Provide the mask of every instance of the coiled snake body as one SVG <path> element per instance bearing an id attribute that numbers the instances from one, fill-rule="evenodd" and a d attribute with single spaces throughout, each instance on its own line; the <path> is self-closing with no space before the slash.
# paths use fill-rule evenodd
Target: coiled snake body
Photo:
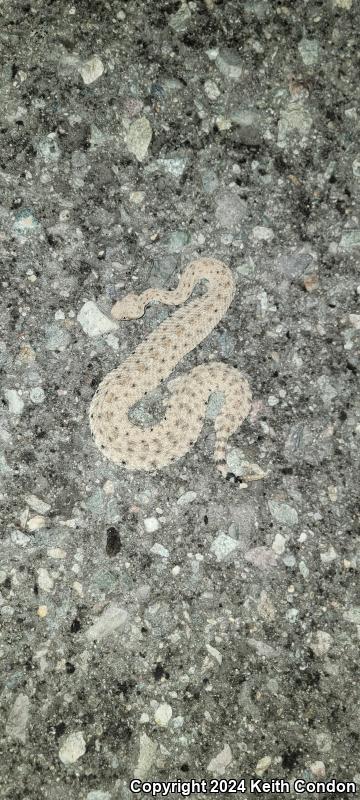
<path id="1" fill-rule="evenodd" d="M 165 467 L 185 455 L 199 437 L 204 421 L 207 402 L 211 393 L 218 391 L 224 392 L 224 403 L 215 421 L 216 438 L 214 459 L 221 474 L 226 475 L 226 447 L 228 439 L 239 427 L 251 409 L 251 394 L 248 382 L 236 369 L 217 362 L 201 365 L 169 382 L 168 389 L 171 394 L 163 420 L 151 427 L 141 427 L 131 422 L 128 416 L 129 410 L 170 375 L 182 358 L 207 337 L 227 311 L 235 292 L 235 281 L 229 268 L 221 262 L 204 257 L 189 264 L 181 276 L 178 286 L 173 291 L 150 289 L 139 295 L 129 294 L 113 306 L 112 315 L 116 320 L 141 318 L 148 303 L 155 301 L 168 305 L 183 306 L 156 328 L 119 367 L 107 374 L 98 387 L 90 406 L 90 428 L 96 444 L 107 458 L 127 469 L 151 471 Z M 190 296 L 196 284 L 204 278 L 207 282 L 207 293 L 183 305 Z"/>

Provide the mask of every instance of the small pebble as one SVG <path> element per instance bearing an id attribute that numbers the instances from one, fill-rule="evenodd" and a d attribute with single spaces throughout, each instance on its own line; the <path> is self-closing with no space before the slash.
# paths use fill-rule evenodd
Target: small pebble
<path id="1" fill-rule="evenodd" d="M 15 233 L 26 235 L 31 233 L 35 231 L 38 227 L 38 223 L 33 214 L 31 210 L 27 209 L 22 209 L 16 216 L 13 228 Z"/>
<path id="2" fill-rule="evenodd" d="M 128 617 L 127 611 L 113 603 L 110 603 L 108 607 L 102 612 L 94 624 L 90 626 L 86 632 L 86 636 L 89 641 L 97 641 L 112 634 L 119 629 L 124 627 Z"/>
<path id="3" fill-rule="evenodd" d="M 285 551 L 286 541 L 284 537 L 279 533 L 277 533 L 273 542 L 272 547 L 272 548 L 277 555 L 282 555 Z"/>
<path id="4" fill-rule="evenodd" d="M 152 547 L 150 551 L 150 552 L 163 558 L 168 558 L 169 556 L 169 550 L 159 543 L 155 543 Z"/>
<path id="5" fill-rule="evenodd" d="M 221 93 L 217 85 L 214 81 L 210 80 L 206 80 L 204 84 L 204 90 L 208 98 L 213 101 L 217 100 Z"/>
<path id="6" fill-rule="evenodd" d="M 98 55 L 94 55 L 82 64 L 79 70 L 85 84 L 85 85 L 89 85 L 95 81 L 103 74 L 104 70 L 104 66 Z"/>
<path id="7" fill-rule="evenodd" d="M 330 545 L 327 551 L 321 553 L 320 556 L 321 562 L 325 564 L 330 563 L 338 558 L 338 554 L 337 553 L 332 545 Z"/>
<path id="8" fill-rule="evenodd" d="M 344 231 L 341 237 L 340 244 L 339 246 L 344 250 L 351 251 L 356 248 L 360 248 L 360 229 L 354 229 L 352 230 L 348 230 Z"/>
<path id="9" fill-rule="evenodd" d="M 324 762 L 320 761 L 316 761 L 311 764 L 310 765 L 310 769 L 315 778 L 319 780 L 324 779 L 326 775 L 326 771 Z"/>
<path id="10" fill-rule="evenodd" d="M 142 733 L 140 737 L 138 762 L 134 772 L 134 777 L 140 779 L 144 779 L 149 775 L 157 753 L 157 744 L 148 737 L 146 733 Z"/>
<path id="11" fill-rule="evenodd" d="M 126 136 L 126 142 L 129 152 L 133 154 L 140 163 L 145 160 L 152 137 L 152 129 L 150 123 L 147 118 L 142 116 L 135 120 L 130 126 Z"/>
<path id="12" fill-rule="evenodd" d="M 17 740 L 24 744 L 25 744 L 27 737 L 27 730 L 29 718 L 30 706 L 30 701 L 28 696 L 22 693 L 20 693 L 13 704 L 6 725 L 6 733 L 9 738 Z"/>
<path id="13" fill-rule="evenodd" d="M 318 61 L 319 57 L 319 44 L 318 40 L 314 39 L 310 39 L 303 37 L 298 46 L 299 51 L 303 62 L 306 66 L 311 66 L 315 65 Z"/>
<path id="14" fill-rule="evenodd" d="M 191 14 L 190 9 L 186 2 L 182 1 L 181 6 L 175 13 L 170 16 L 169 20 L 169 24 L 172 29 L 177 33 L 182 33 L 186 31 L 191 18 Z"/>
<path id="15" fill-rule="evenodd" d="M 248 550 L 245 554 L 245 559 L 260 569 L 266 570 L 273 567 L 277 566 L 277 557 L 273 550 L 264 546 L 259 546 Z"/>
<path id="16" fill-rule="evenodd" d="M 147 533 L 151 533 L 155 532 L 160 529 L 160 524 L 157 518 L 154 517 L 144 518 L 144 526 Z"/>
<path id="17" fill-rule="evenodd" d="M 169 723 L 172 716 L 172 709 L 170 705 L 166 703 L 161 703 L 157 708 L 155 712 L 154 718 L 156 723 L 159 727 L 167 727 Z"/>
<path id="18" fill-rule="evenodd" d="M 189 162 L 189 157 L 166 157 L 157 159 L 156 164 L 164 170 L 168 174 L 176 178 L 180 178 L 184 173 L 187 166 Z"/>
<path id="19" fill-rule="evenodd" d="M 187 505 L 191 503 L 196 499 L 197 495 L 197 493 L 193 491 L 188 491 L 180 496 L 177 501 L 178 506 L 179 505 Z"/>
<path id="20" fill-rule="evenodd" d="M 27 529 L 32 532 L 44 528 L 47 524 L 47 518 L 41 515 L 36 515 L 28 520 L 27 525 Z"/>
<path id="21" fill-rule="evenodd" d="M 40 404 L 44 402 L 45 398 L 45 393 L 42 387 L 35 387 L 30 390 L 30 397 L 31 401 L 35 404 Z"/>
<path id="22" fill-rule="evenodd" d="M 218 561 L 221 561 L 228 557 L 232 552 L 238 548 L 239 544 L 236 540 L 229 536 L 221 532 L 212 543 L 210 549 L 210 550 L 216 557 Z"/>
<path id="23" fill-rule="evenodd" d="M 332 642 L 332 638 L 330 634 L 322 630 L 318 630 L 314 635 L 310 644 L 310 648 L 318 658 L 327 654 L 331 646 Z"/>
<path id="24" fill-rule="evenodd" d="M 216 57 L 216 65 L 217 67 L 224 77 L 237 81 L 242 77 L 243 67 L 242 61 L 238 51 L 227 48 L 223 48 L 218 53 Z"/>
<path id="25" fill-rule="evenodd" d="M 45 346 L 47 350 L 52 351 L 64 351 L 71 341 L 71 337 L 68 331 L 55 324 L 46 327 L 46 339 Z"/>
<path id="26" fill-rule="evenodd" d="M 219 131 L 226 131 L 231 129 L 232 123 L 231 125 L 231 120 L 225 117 L 220 115 L 221 116 L 217 116 L 215 122 L 216 126 Z"/>
<path id="27" fill-rule="evenodd" d="M 6 389 L 4 392 L 5 398 L 8 402 L 9 412 L 19 417 L 22 413 L 24 408 L 24 402 L 20 396 L 18 391 L 14 389 Z"/>
<path id="28" fill-rule="evenodd" d="M 79 758 L 85 754 L 86 750 L 86 744 L 82 731 L 77 731 L 68 735 L 64 740 L 59 750 L 59 757 L 63 764 L 71 764 L 76 762 Z"/>
<path id="29" fill-rule="evenodd" d="M 303 284 L 307 292 L 311 293 L 317 289 L 319 285 L 319 279 L 317 275 L 313 274 L 314 275 L 307 275 L 304 277 Z"/>
<path id="30" fill-rule="evenodd" d="M 271 516 L 279 522 L 289 526 L 297 525 L 298 521 L 298 514 L 296 510 L 291 506 L 286 503 L 280 502 L 271 499 L 268 503 Z"/>
<path id="31" fill-rule="evenodd" d="M 217 649 L 212 646 L 208 644 L 206 644 L 206 648 L 210 655 L 216 660 L 219 665 L 221 665 L 223 659 L 221 653 Z"/>
<path id="32" fill-rule="evenodd" d="M 61 548 L 57 547 L 53 547 L 55 548 L 50 548 L 47 550 L 47 554 L 49 558 L 52 558 L 58 560 L 66 558 L 66 551 Z"/>
<path id="33" fill-rule="evenodd" d="M 352 6 L 353 0 L 333 0 L 333 6 L 345 10 L 350 10 Z"/>
<path id="34" fill-rule="evenodd" d="M 360 626 L 360 606 L 354 606 L 345 611 L 343 615 L 343 616 L 345 620 L 354 624 L 358 626 Z"/>
<path id="35" fill-rule="evenodd" d="M 360 330 L 360 314 L 349 314 L 349 321 L 352 326 L 357 330 Z"/>
<path id="36" fill-rule="evenodd" d="M 232 760 L 232 752 L 230 746 L 227 744 L 225 744 L 222 750 L 218 754 L 218 755 L 211 759 L 207 767 L 207 771 L 212 773 L 216 775 L 221 775 L 225 774 Z"/>
<path id="37" fill-rule="evenodd" d="M 86 301 L 77 316 L 77 319 L 86 334 L 91 337 L 99 336 L 105 333 L 109 333 L 110 331 L 114 331 L 118 329 L 118 324 L 114 321 L 110 319 L 101 312 L 93 301 Z"/>
<path id="38" fill-rule="evenodd" d="M 265 756 L 259 760 L 255 768 L 256 775 L 260 776 L 260 777 L 267 771 L 270 766 L 272 762 L 272 760 L 270 756 Z"/>
<path id="39" fill-rule="evenodd" d="M 274 237 L 274 232 L 271 228 L 264 226 L 255 226 L 252 231 L 253 238 L 257 241 L 271 241 Z"/>
<path id="40" fill-rule="evenodd" d="M 50 592 L 54 586 L 54 582 L 48 572 L 45 568 L 40 568 L 37 573 L 37 583 L 40 590 L 46 592 Z"/>

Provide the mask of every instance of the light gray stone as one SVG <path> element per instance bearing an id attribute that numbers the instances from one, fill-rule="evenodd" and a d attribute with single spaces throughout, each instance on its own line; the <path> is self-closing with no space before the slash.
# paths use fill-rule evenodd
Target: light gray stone
<path id="1" fill-rule="evenodd" d="M 144 779 L 149 776 L 153 763 L 154 763 L 157 751 L 157 744 L 148 737 L 146 733 L 143 733 L 140 737 L 139 755 L 137 765 L 134 772 L 134 777 L 140 779 Z"/>
<path id="2" fill-rule="evenodd" d="M 97 80 L 103 74 L 104 70 L 104 66 L 99 56 L 98 55 L 94 55 L 82 64 L 79 70 L 82 77 L 85 85 L 89 85 Z"/>
<path id="3" fill-rule="evenodd" d="M 126 136 L 126 141 L 129 152 L 133 154 L 140 163 L 145 160 L 152 137 L 152 129 L 149 120 L 143 116 L 135 120 L 130 126 Z"/>
<path id="4" fill-rule="evenodd" d="M 10 413 L 16 416 L 20 416 L 24 409 L 24 402 L 20 396 L 17 390 L 13 389 L 7 389 L 4 391 L 5 399 L 7 400 Z"/>
<path id="5" fill-rule="evenodd" d="M 225 559 L 231 554 L 239 547 L 239 543 L 231 537 L 221 532 L 212 543 L 210 549 L 216 557 L 219 562 Z"/>
<path id="6" fill-rule="evenodd" d="M 22 693 L 20 693 L 16 699 L 11 709 L 6 726 L 6 732 L 10 739 L 15 739 L 25 744 L 27 737 L 27 730 L 29 718 L 30 706 L 30 701 L 28 696 Z"/>
<path id="7" fill-rule="evenodd" d="M 298 524 L 298 515 L 297 511 L 293 507 L 286 503 L 273 500 L 270 500 L 268 504 L 271 515 L 278 522 L 288 526 L 292 526 Z"/>
<path id="8" fill-rule="evenodd" d="M 86 753 L 86 743 L 82 731 L 75 731 L 67 736 L 62 742 L 59 751 L 59 757 L 63 764 L 73 764 Z"/>
<path id="9" fill-rule="evenodd" d="M 216 200 L 216 205 L 215 218 L 218 224 L 222 227 L 231 230 L 239 229 L 247 213 L 247 205 L 245 201 L 237 195 L 234 191 L 228 190 L 229 191 L 220 192 Z"/>
<path id="10" fill-rule="evenodd" d="M 243 67 L 242 60 L 238 51 L 228 48 L 224 48 L 219 51 L 215 61 L 217 67 L 224 77 L 237 81 L 241 78 L 243 71 Z"/>
<path id="11" fill-rule="evenodd" d="M 186 31 L 191 18 L 191 14 L 190 9 L 186 2 L 183 1 L 179 9 L 175 13 L 170 16 L 169 20 L 169 24 L 172 29 L 178 33 L 181 33 Z"/>
<path id="12" fill-rule="evenodd" d="M 298 46 L 299 51 L 303 62 L 306 66 L 314 66 L 318 62 L 319 58 L 319 43 L 317 39 L 310 39 L 303 37 Z"/>
<path id="13" fill-rule="evenodd" d="M 101 312 L 93 301 L 85 302 L 77 316 L 77 319 L 86 334 L 91 337 L 99 336 L 101 335 L 118 329 L 118 324 Z"/>
<path id="14" fill-rule="evenodd" d="M 215 775 L 224 775 L 231 763 L 233 758 L 231 749 L 229 745 L 225 744 L 223 748 L 215 757 L 211 759 L 207 767 L 207 771 L 212 773 Z"/>
<path id="15" fill-rule="evenodd" d="M 128 612 L 124 609 L 112 603 L 102 612 L 102 613 L 96 621 L 86 632 L 86 636 L 89 641 L 100 640 L 110 635 L 123 628 L 128 618 Z"/>

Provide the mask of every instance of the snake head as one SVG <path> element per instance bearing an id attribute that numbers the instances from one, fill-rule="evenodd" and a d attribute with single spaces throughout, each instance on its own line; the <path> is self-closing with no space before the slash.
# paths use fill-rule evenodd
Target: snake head
<path id="1" fill-rule="evenodd" d="M 111 316 L 117 320 L 128 320 L 140 318 L 144 312 L 144 307 L 138 295 L 134 293 L 129 293 L 123 298 L 117 301 L 114 305 L 111 311 Z"/>

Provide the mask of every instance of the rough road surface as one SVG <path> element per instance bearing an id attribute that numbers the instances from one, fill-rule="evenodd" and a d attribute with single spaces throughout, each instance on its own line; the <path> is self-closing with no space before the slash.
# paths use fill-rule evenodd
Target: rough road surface
<path id="1" fill-rule="evenodd" d="M 299 3 L 270 0 L 194 0 L 190 2 L 3 0 L 0 9 L 0 282 L 0 514 L 1 520 L 0 605 L 0 792 L 2 800 L 130 800 L 129 780 L 245 778 L 359 781 L 359 521 L 358 488 L 360 421 L 358 390 L 360 310 L 360 232 L 359 3 L 355 0 L 305 0 Z M 211 396 L 205 427 L 196 446 L 179 461 L 153 474 L 127 471 L 103 458 L 91 439 L 88 417 L 90 402 L 102 378 L 121 363 L 174 310 L 154 303 L 140 320 L 120 323 L 109 316 L 115 300 L 150 288 L 173 289 L 189 261 L 206 256 L 228 264 L 236 280 L 236 294 L 226 314 L 210 335 L 177 366 L 174 377 L 215 360 L 246 374 L 253 396 L 252 411 L 229 443 L 226 480 L 214 467 L 215 419 L 223 400 L 221 392 Z M 131 411 L 131 419 L 142 426 L 161 419 L 168 394 L 165 383 Z"/>

